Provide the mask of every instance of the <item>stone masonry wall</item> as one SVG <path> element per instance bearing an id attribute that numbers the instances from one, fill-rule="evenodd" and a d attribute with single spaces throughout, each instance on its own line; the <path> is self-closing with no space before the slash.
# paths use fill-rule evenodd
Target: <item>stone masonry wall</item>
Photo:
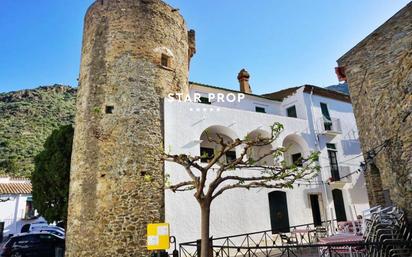
<path id="1" fill-rule="evenodd" d="M 188 34 L 184 20 L 178 12 L 160 0 L 98 0 L 88 10 L 85 19 L 83 43 L 72 161 L 66 252 L 66 257 L 93 257 L 150 256 L 146 250 L 146 224 L 164 221 L 164 177 L 163 164 L 158 155 L 163 149 L 163 97 L 170 92 L 188 92 L 189 51 Z M 161 65 L 162 53 L 169 58 L 167 67 Z"/>
<path id="2" fill-rule="evenodd" d="M 338 60 L 339 65 L 345 68 L 356 118 L 359 130 L 362 147 L 364 153 L 388 139 L 388 145 L 375 158 L 376 167 L 380 173 L 381 181 L 377 180 L 378 176 L 368 168 L 367 175 L 367 184 L 371 205 L 384 204 L 383 190 L 389 190 L 391 200 L 407 211 L 408 219 L 412 221 L 412 83 L 412 3 L 410 3 L 350 51 Z"/>

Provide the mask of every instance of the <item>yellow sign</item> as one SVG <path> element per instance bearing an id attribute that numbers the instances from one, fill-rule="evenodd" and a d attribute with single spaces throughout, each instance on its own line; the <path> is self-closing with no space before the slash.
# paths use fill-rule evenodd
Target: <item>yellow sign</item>
<path id="1" fill-rule="evenodd" d="M 147 249 L 150 250 L 166 250 L 170 248 L 170 228 L 169 224 L 165 223 L 159 223 L 155 224 L 148 224 L 147 229 Z"/>

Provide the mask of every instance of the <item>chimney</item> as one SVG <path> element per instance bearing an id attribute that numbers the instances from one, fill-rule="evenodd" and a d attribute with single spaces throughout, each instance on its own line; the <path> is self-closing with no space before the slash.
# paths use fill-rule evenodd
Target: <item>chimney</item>
<path id="1" fill-rule="evenodd" d="M 238 78 L 240 85 L 240 91 L 244 93 L 248 93 L 251 94 L 252 92 L 249 82 L 250 75 L 249 74 L 245 69 L 242 69 L 239 73 L 237 78 Z"/>
<path id="2" fill-rule="evenodd" d="M 347 79 L 345 71 L 345 67 L 335 67 L 335 72 L 338 78 L 339 82 L 344 81 L 345 81 L 346 83 Z"/>

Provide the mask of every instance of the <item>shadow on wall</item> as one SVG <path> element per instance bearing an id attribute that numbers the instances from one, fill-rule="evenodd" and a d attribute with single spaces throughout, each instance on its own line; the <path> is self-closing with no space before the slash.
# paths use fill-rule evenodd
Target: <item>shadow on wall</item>
<path id="1" fill-rule="evenodd" d="M 328 104 L 328 108 L 333 112 L 346 113 L 353 113 L 353 111 L 352 104 L 348 103 L 341 104 L 343 103 L 339 101 L 335 101 L 339 103 L 340 104 L 331 104 L 333 103 Z"/>
<path id="2" fill-rule="evenodd" d="M 361 149 L 359 140 L 347 139 L 341 141 L 343 150 L 343 153 L 346 155 L 357 155 L 361 153 Z"/>
<path id="3" fill-rule="evenodd" d="M 360 175 L 359 175 L 352 188 L 348 190 L 353 204 L 365 204 L 369 203 L 368 197 L 366 192 L 365 181 L 363 174 L 362 174 Z"/>

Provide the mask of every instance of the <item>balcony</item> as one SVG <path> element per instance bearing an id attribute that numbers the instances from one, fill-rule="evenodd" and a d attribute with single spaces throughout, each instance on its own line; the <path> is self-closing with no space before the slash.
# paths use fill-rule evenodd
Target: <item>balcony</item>
<path id="1" fill-rule="evenodd" d="M 336 167 L 330 167 L 330 181 L 340 181 L 340 176 L 339 169 L 336 165 Z"/>
<path id="2" fill-rule="evenodd" d="M 347 183 L 351 183 L 352 180 L 350 176 L 348 176 L 350 173 L 350 167 L 346 166 L 341 166 L 337 167 L 329 167 L 330 174 L 329 183 L 332 188 L 342 189 Z"/>
<path id="3" fill-rule="evenodd" d="M 318 123 L 319 133 L 322 134 L 333 136 L 335 136 L 339 134 L 342 134 L 341 124 L 340 119 L 335 118 L 327 119 L 323 117 L 318 121 Z"/>

